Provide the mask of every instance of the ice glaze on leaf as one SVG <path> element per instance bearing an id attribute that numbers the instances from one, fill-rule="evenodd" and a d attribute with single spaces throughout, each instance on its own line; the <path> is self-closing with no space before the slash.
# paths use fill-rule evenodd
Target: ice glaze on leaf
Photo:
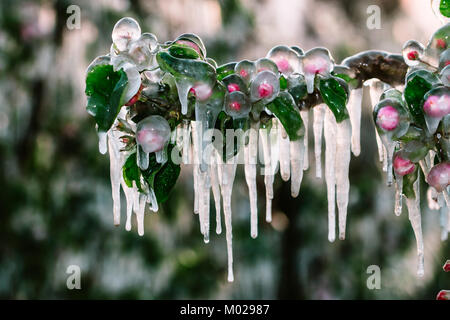
<path id="1" fill-rule="evenodd" d="M 133 181 L 135 181 L 137 187 L 140 192 L 142 192 L 142 190 L 140 182 L 140 170 L 137 164 L 137 157 L 136 152 L 133 152 L 127 159 L 124 164 L 122 168 L 123 177 L 125 184 L 130 188 L 134 187 L 133 186 Z"/>
<path id="2" fill-rule="evenodd" d="M 98 126 L 98 130 L 106 132 L 110 129 L 114 122 L 120 109 L 126 102 L 124 99 L 128 82 L 127 76 L 123 69 L 115 72 L 112 65 L 97 65 L 88 72 L 86 80 L 86 88 L 85 92 L 88 98 L 88 101 L 86 109 L 95 119 Z"/>
<path id="3" fill-rule="evenodd" d="M 189 79 L 193 81 L 201 81 L 210 80 L 216 77 L 216 73 L 214 67 L 204 61 L 188 59 L 183 59 L 177 58 L 165 51 L 162 51 L 157 54 L 157 61 L 159 65 L 162 70 L 171 74 L 176 78 L 180 78 L 180 77 Z"/>
<path id="4" fill-rule="evenodd" d="M 345 80 L 332 76 L 328 78 L 321 78 L 319 84 L 320 92 L 321 96 L 324 101 L 328 106 L 333 113 L 335 117 L 337 122 L 341 122 L 349 117 L 348 112 L 346 106 L 348 99 L 348 90 L 346 86 Z"/>
<path id="5" fill-rule="evenodd" d="M 439 10 L 442 15 L 449 18 L 450 16 L 450 0 L 441 0 L 440 3 Z"/>
<path id="6" fill-rule="evenodd" d="M 287 133 L 291 141 L 293 141 L 303 137 L 304 133 L 304 126 L 298 110 L 296 106 L 293 97 L 287 92 L 281 92 L 277 98 L 267 105 L 267 108 L 279 119 Z"/>

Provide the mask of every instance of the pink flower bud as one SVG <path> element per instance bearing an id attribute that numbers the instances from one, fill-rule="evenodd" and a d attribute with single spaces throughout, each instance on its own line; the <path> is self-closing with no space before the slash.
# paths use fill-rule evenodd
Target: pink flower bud
<path id="1" fill-rule="evenodd" d="M 410 60 L 414 60 L 418 59 L 419 55 L 417 51 L 415 50 L 413 50 L 407 53 L 407 58 Z"/>
<path id="2" fill-rule="evenodd" d="M 311 59 L 306 63 L 304 67 L 304 71 L 309 74 L 316 74 L 325 72 L 328 69 L 329 61 L 319 56 L 320 57 L 315 57 Z"/>
<path id="3" fill-rule="evenodd" d="M 288 60 L 284 58 L 280 58 L 274 62 L 276 63 L 276 64 L 280 72 L 284 73 L 289 71 L 291 66 Z"/>
<path id="4" fill-rule="evenodd" d="M 433 187 L 439 192 L 442 192 L 450 183 L 450 163 L 446 162 L 444 162 L 434 166 L 430 171 L 428 175 L 427 180 L 428 184 Z"/>
<path id="5" fill-rule="evenodd" d="M 395 173 L 400 176 L 403 176 L 411 173 L 414 172 L 415 168 L 415 164 L 411 161 L 407 159 L 402 158 L 398 153 L 394 157 L 393 165 Z"/>
<path id="6" fill-rule="evenodd" d="M 228 84 L 227 88 L 228 92 L 238 91 L 242 91 L 241 90 L 238 84 L 234 83 L 229 83 L 231 84 Z"/>
<path id="7" fill-rule="evenodd" d="M 448 290 L 441 290 L 438 294 L 436 298 L 436 300 L 450 300 L 450 291 Z"/>
<path id="8" fill-rule="evenodd" d="M 450 272 L 450 260 L 447 260 L 443 267 L 443 270 L 446 272 Z"/>
<path id="9" fill-rule="evenodd" d="M 436 95 L 432 95 L 427 98 L 423 106 L 424 112 L 429 116 L 435 118 L 441 118 L 445 116 L 450 113 L 450 97 L 445 94 L 441 96 Z"/>
<path id="10" fill-rule="evenodd" d="M 267 83 L 261 83 L 258 88 L 258 93 L 260 97 L 261 98 L 265 98 L 271 96 L 273 92 L 273 87 L 271 84 Z"/>
<path id="11" fill-rule="evenodd" d="M 440 38 L 436 39 L 436 47 L 440 49 L 446 49 L 447 45 L 445 40 Z"/>
<path id="12" fill-rule="evenodd" d="M 191 92 L 198 100 L 203 101 L 207 100 L 211 95 L 212 94 L 212 90 L 210 86 L 206 84 L 202 83 L 198 83 L 192 87 L 189 92 Z"/>
<path id="13" fill-rule="evenodd" d="M 234 101 L 232 102 L 231 102 L 229 106 L 230 106 L 230 110 L 231 109 L 238 112 L 241 110 L 241 104 L 239 102 L 235 101 Z"/>
<path id="14" fill-rule="evenodd" d="M 397 127 L 399 123 L 399 117 L 400 119 L 399 112 L 392 106 L 388 105 L 383 107 L 378 111 L 377 118 L 376 122 L 379 127 L 387 131 L 391 131 L 397 128 Z"/>

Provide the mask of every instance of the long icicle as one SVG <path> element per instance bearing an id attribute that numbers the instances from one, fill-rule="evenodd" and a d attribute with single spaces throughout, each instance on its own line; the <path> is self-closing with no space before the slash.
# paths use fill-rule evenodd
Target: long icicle
<path id="1" fill-rule="evenodd" d="M 259 122 L 252 122 L 251 127 L 249 131 L 249 139 L 248 144 L 244 147 L 245 161 L 244 168 L 245 172 L 245 176 L 249 191 L 250 211 L 251 237 L 256 238 L 258 234 L 258 221 L 257 194 L 256 177 L 256 173 L 258 138 L 258 134 Z"/>
<path id="2" fill-rule="evenodd" d="M 309 154 L 308 150 L 309 138 L 308 134 L 309 122 L 309 109 L 305 109 L 307 110 L 301 110 L 300 113 L 302 119 L 304 124 L 305 129 L 304 142 L 304 155 L 303 170 L 307 170 L 309 167 Z"/>
<path id="3" fill-rule="evenodd" d="M 108 144 L 110 160 L 110 176 L 112 193 L 113 205 L 113 219 L 116 226 L 120 225 L 120 219 L 121 203 L 120 194 L 122 173 L 123 157 L 119 150 L 121 142 L 116 135 L 115 130 L 108 130 Z"/>
<path id="4" fill-rule="evenodd" d="M 380 97 L 383 92 L 384 88 L 384 84 L 377 80 L 373 79 L 370 81 L 366 82 L 369 86 L 370 94 L 370 98 L 372 106 L 372 110 L 373 110 L 379 101 Z M 374 129 L 375 131 L 376 141 L 378 149 L 379 160 L 380 162 L 384 162 L 385 157 L 384 156 L 384 147 L 380 137 L 375 127 Z"/>
<path id="5" fill-rule="evenodd" d="M 339 239 L 344 240 L 345 238 L 346 222 L 349 193 L 350 184 L 349 181 L 349 165 L 351 156 L 350 152 L 352 131 L 351 124 L 349 119 L 346 119 L 337 124 L 335 168 L 336 180 L 336 197 L 339 215 Z"/>
<path id="6" fill-rule="evenodd" d="M 228 265 L 228 282 L 234 282 L 233 263 L 232 238 L 232 219 L 231 200 L 233 184 L 235 176 L 236 168 L 236 162 L 233 157 L 229 163 L 220 164 L 221 168 L 222 168 L 221 189 L 223 201 L 223 207 L 225 224 L 226 236 L 227 247 Z"/>
<path id="7" fill-rule="evenodd" d="M 363 88 L 358 88 L 351 90 L 348 105 L 348 109 L 351 125 L 352 132 L 351 143 L 351 148 L 352 152 L 355 156 L 359 156 L 361 150 L 360 141 L 361 112 L 363 93 Z"/>
<path id="8" fill-rule="evenodd" d="M 415 195 L 415 199 L 406 198 L 406 202 L 408 209 L 408 215 L 416 238 L 418 259 L 417 274 L 421 278 L 424 274 L 424 247 L 422 229 L 421 223 L 420 200 L 419 184 L 420 182 L 420 170 L 419 175 L 417 179 L 413 184 L 413 188 Z"/>
<path id="9" fill-rule="evenodd" d="M 319 104 L 313 108 L 313 114 L 314 118 L 313 122 L 314 142 L 314 146 L 316 177 L 321 179 L 322 175 L 322 168 L 321 159 L 322 143 L 323 129 L 326 104 Z"/>
<path id="10" fill-rule="evenodd" d="M 216 217 L 216 233 L 220 235 L 222 231 L 221 214 L 221 195 L 219 178 L 218 171 L 218 162 L 220 158 L 216 150 L 212 152 L 211 167 L 210 171 L 211 173 L 211 184 L 215 203 Z"/>
<path id="11" fill-rule="evenodd" d="M 324 130 L 325 144 L 325 177 L 327 188 L 328 210 L 328 239 L 331 243 L 335 241 L 335 233 L 336 229 L 335 225 L 336 221 L 335 212 L 335 188 L 336 184 L 335 177 L 335 166 L 336 144 L 336 131 L 337 131 L 335 118 L 332 112 L 327 108 L 325 112 Z"/>
<path id="12" fill-rule="evenodd" d="M 290 158 L 291 170 L 291 196 L 295 198 L 298 196 L 301 184 L 303 177 L 303 171 L 304 149 L 304 144 L 302 139 L 298 139 L 298 140 L 290 142 L 290 154 L 291 160 Z"/>
<path id="13" fill-rule="evenodd" d="M 269 129 L 261 128 L 259 131 L 261 143 L 263 150 L 264 167 L 263 169 L 264 179 L 266 190 L 266 221 L 271 223 L 271 204 L 273 197 L 273 177 L 271 168 L 272 164 L 270 142 Z"/>

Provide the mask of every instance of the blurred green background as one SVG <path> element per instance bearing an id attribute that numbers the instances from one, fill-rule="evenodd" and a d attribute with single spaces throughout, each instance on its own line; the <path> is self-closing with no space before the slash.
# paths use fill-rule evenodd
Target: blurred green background
<path id="1" fill-rule="evenodd" d="M 109 175 L 109 158 L 99 154 L 93 119 L 85 112 L 84 73 L 87 66 L 96 56 L 110 51 L 112 27 L 120 17 L 129 16 L 136 18 L 144 31 L 155 33 L 161 42 L 173 39 L 180 33 L 193 32 L 203 37 L 209 56 L 221 63 L 247 58 L 254 59 L 264 56 L 276 44 L 297 45 L 306 50 L 318 45 L 329 48 L 337 62 L 356 52 L 375 48 L 398 52 L 406 40 L 415 39 L 424 43 L 439 25 L 427 0 L 361 0 L 303 0 L 201 0 L 25 1 L 1 0 L 0 5 L 0 223 L 0 297 L 11 299 L 89 299 L 93 298 L 168 299 L 192 298 L 217 299 L 434 299 L 439 289 L 450 289 L 450 276 L 442 271 L 442 264 L 450 257 L 449 242 L 440 242 L 439 213 L 426 209 L 426 201 L 422 201 L 425 245 L 425 277 L 416 278 L 416 250 L 414 236 L 405 211 L 399 218 L 393 214 L 393 188 L 386 188 L 377 155 L 367 96 L 364 100 L 361 157 L 352 159 L 350 171 L 351 188 L 346 240 L 329 243 L 327 239 L 327 207 L 325 182 L 313 177 L 314 163 L 310 153 L 311 168 L 304 178 L 299 198 L 291 199 L 289 185 L 276 176 L 273 224 L 264 222 L 265 205 L 263 176 L 258 176 L 259 200 L 259 237 L 250 239 L 248 191 L 244 178 L 243 167 L 239 167 L 233 193 L 233 228 L 235 283 L 226 282 L 226 247 L 224 235 L 212 235 L 211 243 L 205 244 L 199 231 L 198 219 L 193 213 L 193 185 L 191 167 L 184 167 L 178 183 L 170 198 L 157 213 L 146 213 L 144 238 L 124 230 L 124 216 L 120 228 L 113 227 Z M 80 265 L 82 290 L 68 290 L 66 286 L 68 265 Z M 81 29 L 69 30 L 66 25 L 68 5 L 77 4 L 81 10 Z M 368 290 L 366 268 L 377 264 L 381 269 L 381 290 Z M 381 7 L 381 29 L 369 30 L 366 25 L 370 3 Z"/>

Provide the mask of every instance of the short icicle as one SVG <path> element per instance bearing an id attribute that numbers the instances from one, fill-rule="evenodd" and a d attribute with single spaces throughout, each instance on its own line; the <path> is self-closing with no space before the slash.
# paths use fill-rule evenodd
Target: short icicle
<path id="1" fill-rule="evenodd" d="M 321 179 L 322 175 L 322 166 L 321 161 L 322 143 L 323 129 L 326 104 L 319 104 L 313 108 L 313 114 L 314 118 L 313 122 L 314 142 L 314 146 L 316 177 Z"/>
<path id="2" fill-rule="evenodd" d="M 303 170 L 307 170 L 309 167 L 309 156 L 308 149 L 309 137 L 308 132 L 309 124 L 308 126 L 309 120 L 309 109 L 305 109 L 307 110 L 301 110 L 300 113 L 305 128 L 304 143 L 304 151 Z"/>
<path id="3" fill-rule="evenodd" d="M 256 169 L 257 159 L 258 135 L 259 122 L 252 122 L 251 127 L 249 131 L 249 140 L 248 144 L 244 148 L 245 165 L 244 163 L 245 176 L 249 191 L 250 211 L 250 225 L 251 223 L 250 233 L 252 238 L 256 238 L 258 234 L 258 225 L 257 190 L 256 179 L 257 167 Z"/>
<path id="4" fill-rule="evenodd" d="M 337 124 L 335 165 L 336 183 L 336 200 L 338 208 L 339 218 L 339 239 L 344 241 L 345 237 L 347 210 L 349 198 L 349 190 L 350 186 L 349 179 L 349 166 L 351 155 L 351 143 L 352 131 L 350 119 L 346 119 Z"/>
<path id="5" fill-rule="evenodd" d="M 107 145 L 108 147 L 107 140 L 108 136 L 107 132 L 103 131 L 98 131 L 99 145 L 99 152 L 102 154 L 106 154 L 108 150 Z"/>
<path id="6" fill-rule="evenodd" d="M 400 216 L 402 212 L 403 189 L 403 176 L 399 175 L 396 174 L 395 183 L 396 190 L 395 197 L 395 205 L 394 212 L 396 216 Z"/>
<path id="7" fill-rule="evenodd" d="M 291 168 L 291 196 L 295 198 L 299 195 L 300 188 L 303 177 L 303 170 L 304 150 L 304 144 L 302 139 L 298 139 L 290 142 L 290 154 L 291 160 L 290 158 Z"/>
<path id="8" fill-rule="evenodd" d="M 348 105 L 348 109 L 351 125 L 352 132 L 351 143 L 351 149 L 354 156 L 359 156 L 361 148 L 360 143 L 360 133 L 361 119 L 361 115 L 363 92 L 363 88 L 359 88 L 351 90 Z"/>
<path id="9" fill-rule="evenodd" d="M 424 247 L 422 229 L 421 222 L 420 201 L 420 197 L 419 188 L 420 178 L 418 177 L 413 186 L 415 197 L 414 199 L 406 198 L 406 203 L 408 210 L 409 219 L 415 235 L 417 244 L 418 262 L 417 271 L 417 275 L 421 278 L 424 274 Z M 420 170 L 418 175 L 420 176 Z"/>
<path id="10" fill-rule="evenodd" d="M 328 239 L 331 243 L 335 241 L 335 225 L 336 221 L 335 212 L 335 189 L 336 185 L 335 172 L 336 143 L 336 133 L 337 129 L 335 117 L 334 116 L 330 109 L 327 108 L 325 112 L 324 130 L 325 144 L 325 177 L 327 188 L 328 212 Z"/>

